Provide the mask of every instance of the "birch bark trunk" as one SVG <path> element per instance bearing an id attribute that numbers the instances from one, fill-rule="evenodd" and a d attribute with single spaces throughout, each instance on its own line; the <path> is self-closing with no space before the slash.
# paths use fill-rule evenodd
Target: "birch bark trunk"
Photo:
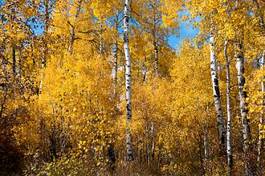
<path id="1" fill-rule="evenodd" d="M 128 161 L 132 161 L 134 159 L 133 156 L 132 146 L 131 127 L 132 112 L 131 103 L 131 61 L 129 47 L 129 31 L 130 11 L 130 5 L 129 0 L 125 0 L 124 3 L 124 44 L 125 62 L 126 60 L 125 67 L 125 77 L 126 97 L 126 156 L 127 154 L 126 158 Z"/>
<path id="2" fill-rule="evenodd" d="M 231 84 L 230 79 L 231 81 L 230 68 L 230 60 L 227 53 L 228 41 L 225 41 L 224 48 L 224 54 L 226 62 L 226 98 L 227 116 L 227 126 L 226 141 L 227 151 L 226 149 L 227 156 L 228 174 L 228 176 L 230 176 L 232 173 L 233 162 L 232 151 L 232 132 L 231 130 L 232 126 L 232 122 L 231 105 Z"/>
<path id="3" fill-rule="evenodd" d="M 245 174 L 249 176 L 253 175 L 252 170 L 250 164 L 250 155 L 249 151 L 250 139 L 250 129 L 247 111 L 246 99 L 247 95 L 245 89 L 245 79 L 244 72 L 245 70 L 244 63 L 243 44 L 239 41 L 235 43 L 236 54 L 235 52 L 236 65 L 237 73 L 238 85 L 239 97 L 240 107 L 241 121 L 243 129 L 242 128 L 243 138 L 243 146 L 245 161 Z"/>
<path id="4" fill-rule="evenodd" d="M 116 98 L 117 90 L 116 91 L 117 85 L 117 80 L 118 64 L 118 44 L 116 40 L 113 46 L 113 65 L 112 72 L 113 86 L 113 90 L 114 98 Z"/>
<path id="5" fill-rule="evenodd" d="M 214 37 L 211 33 L 210 40 L 210 59 L 211 77 L 212 85 L 213 89 L 213 93 L 214 101 L 217 117 L 217 125 L 219 138 L 219 142 L 221 149 L 221 151 L 224 151 L 225 147 L 225 140 L 226 132 L 224 123 L 223 114 L 221 103 L 221 97 L 220 92 L 218 75 L 217 64 L 217 59 L 215 53 L 215 42 Z"/>

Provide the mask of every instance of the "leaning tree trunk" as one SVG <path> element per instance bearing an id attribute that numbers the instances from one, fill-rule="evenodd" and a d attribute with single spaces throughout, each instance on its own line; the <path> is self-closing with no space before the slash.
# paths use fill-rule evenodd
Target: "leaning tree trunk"
<path id="1" fill-rule="evenodd" d="M 223 113 L 221 105 L 221 98 L 219 84 L 218 76 L 217 63 L 217 59 L 215 53 L 215 44 L 214 37 L 212 34 L 210 37 L 210 60 L 211 76 L 213 91 L 214 102 L 217 116 L 217 125 L 219 138 L 219 142 L 221 150 L 222 151 L 226 150 L 225 149 L 225 135 L 226 137 L 225 130 L 226 132 L 225 128 L 223 116 Z"/>
<path id="2" fill-rule="evenodd" d="M 243 44 L 240 42 L 236 42 L 235 45 L 236 49 L 235 47 L 236 53 L 235 52 L 236 66 L 237 71 L 238 87 L 239 93 L 240 109 L 241 119 L 243 130 L 242 128 L 243 138 L 243 145 L 245 164 L 245 174 L 249 176 L 253 175 L 251 167 L 249 144 L 250 146 L 250 129 L 247 111 L 246 99 L 247 97 L 245 89 L 244 91 L 245 88 L 244 63 Z"/>
<path id="3" fill-rule="evenodd" d="M 231 81 L 230 68 L 230 60 L 227 53 L 228 41 L 225 41 L 224 48 L 224 54 L 226 62 L 226 97 L 227 103 L 226 101 L 227 111 L 227 125 L 226 138 L 226 142 L 227 150 L 226 148 L 227 158 L 228 172 L 228 176 L 230 176 L 232 173 L 233 164 L 232 145 L 232 140 L 231 133 L 232 123 L 231 106 L 231 84 L 230 79 Z"/>
<path id="4" fill-rule="evenodd" d="M 125 0 L 124 7 L 124 44 L 125 62 L 126 60 L 125 67 L 125 77 L 126 97 L 126 156 L 127 154 L 126 158 L 128 161 L 132 161 L 134 159 L 133 156 L 132 146 L 131 127 L 132 112 L 131 103 L 131 61 L 129 47 L 129 29 L 130 11 L 130 7 L 129 0 Z"/>

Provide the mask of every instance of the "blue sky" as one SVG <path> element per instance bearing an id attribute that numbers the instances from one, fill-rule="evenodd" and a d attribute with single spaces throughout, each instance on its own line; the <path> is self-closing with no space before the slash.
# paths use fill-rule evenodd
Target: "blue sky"
<path id="1" fill-rule="evenodd" d="M 191 21 L 183 21 L 179 19 L 179 23 L 180 23 L 179 27 L 179 32 L 177 36 L 176 35 L 172 35 L 168 37 L 168 42 L 170 46 L 171 47 L 175 49 L 179 49 L 183 40 L 190 39 L 194 38 L 199 32 L 199 30 L 193 26 Z M 36 29 L 33 31 L 35 34 L 36 35 L 41 35 L 43 31 L 43 24 L 42 26 L 41 22 L 35 21 L 35 23 L 34 24 L 30 22 L 32 20 L 29 20 L 29 25 L 33 26 L 35 24 L 34 28 Z M 180 15 L 180 19 L 183 15 L 188 15 L 188 12 L 184 10 L 185 11 L 180 12 L 179 17 Z M 3 4 L 4 0 L 0 0 L 0 6 Z"/>
<path id="2" fill-rule="evenodd" d="M 179 34 L 178 36 L 173 35 L 168 38 L 168 42 L 171 47 L 175 49 L 178 49 L 180 46 L 183 40 L 187 39 L 191 39 L 195 37 L 199 33 L 199 29 L 193 27 L 192 23 L 189 21 L 180 21 L 180 25 Z"/>
<path id="3" fill-rule="evenodd" d="M 179 26 L 179 31 L 178 35 L 172 35 L 169 37 L 168 38 L 168 42 L 170 46 L 171 47 L 175 49 L 179 49 L 183 40 L 190 39 L 194 38 L 199 33 L 199 29 L 198 29 L 193 26 L 191 21 L 185 21 L 179 20 L 180 25 Z M 43 29 L 42 28 L 40 22 L 39 24 L 34 32 L 36 35 L 40 35 L 41 34 Z"/>
<path id="4" fill-rule="evenodd" d="M 176 35 L 172 35 L 169 37 L 168 38 L 168 42 L 171 47 L 178 50 L 180 47 L 183 41 L 184 40 L 188 39 L 192 39 L 198 35 L 199 31 L 199 29 L 194 27 L 193 24 L 193 22 L 199 22 L 200 20 L 199 18 L 183 20 L 182 19 L 184 16 L 189 17 L 190 15 L 188 10 L 184 9 L 178 14 L 179 18 L 178 20 L 179 24 L 179 32 L 177 36 Z"/>

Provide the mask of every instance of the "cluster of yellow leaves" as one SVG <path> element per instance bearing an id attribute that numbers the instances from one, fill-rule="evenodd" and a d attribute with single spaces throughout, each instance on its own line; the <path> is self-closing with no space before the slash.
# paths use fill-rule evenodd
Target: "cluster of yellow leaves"
<path id="1" fill-rule="evenodd" d="M 263 103 L 265 94 L 261 89 L 262 82 L 264 82 L 265 81 L 264 77 L 265 75 L 265 71 L 262 69 L 254 72 L 250 77 L 252 77 L 251 82 L 247 85 L 249 85 L 249 90 L 250 94 L 248 99 L 249 105 L 249 109 L 250 113 L 254 115 L 254 114 L 258 114 L 261 112 L 263 112 L 265 107 L 264 107 Z M 256 119 L 257 121 L 259 120 L 257 119 Z M 258 116 L 257 118 L 259 118 Z"/>
<path id="2" fill-rule="evenodd" d="M 119 1 L 113 0 L 93 0 L 90 5 L 92 10 L 93 10 L 95 16 L 101 20 L 103 20 L 115 14 L 117 10 L 120 6 L 121 5 Z"/>
<path id="3" fill-rule="evenodd" d="M 161 8 L 162 16 L 162 20 L 165 27 L 176 27 L 178 24 L 177 20 L 176 22 L 178 15 L 178 10 L 181 8 L 182 2 L 181 0 L 163 0 L 161 1 L 162 5 Z"/>

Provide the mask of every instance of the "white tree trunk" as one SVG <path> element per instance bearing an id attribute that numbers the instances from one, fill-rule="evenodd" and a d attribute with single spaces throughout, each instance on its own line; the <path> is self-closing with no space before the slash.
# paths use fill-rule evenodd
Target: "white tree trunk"
<path id="1" fill-rule="evenodd" d="M 131 61 L 129 47 L 129 30 L 130 10 L 130 5 L 129 0 L 125 0 L 124 7 L 124 44 L 125 62 L 126 60 L 125 67 L 125 77 L 126 97 L 126 154 L 127 154 L 126 158 L 128 161 L 132 161 L 133 159 L 132 143 L 131 130 L 132 109 L 131 106 Z"/>
<path id="2" fill-rule="evenodd" d="M 112 73 L 113 87 L 114 91 L 113 94 L 114 92 L 114 97 L 116 97 L 116 92 L 117 94 L 116 89 L 117 85 L 117 81 L 118 65 L 118 44 L 116 40 L 115 42 L 112 49 L 113 60 Z"/>
<path id="3" fill-rule="evenodd" d="M 264 98 L 265 98 L 263 95 L 262 100 L 262 107 L 263 109 L 260 116 L 259 123 L 259 131 L 258 148 L 257 163 L 258 167 L 260 167 L 261 161 L 261 156 L 263 145 L 264 141 L 263 143 L 262 132 L 262 128 L 264 125 L 264 110 L 265 102 Z M 262 56 L 261 59 L 261 69 L 264 70 L 265 58 L 265 51 L 264 51 Z M 264 77 L 262 77 L 261 84 L 261 90 L 263 94 L 265 92 L 265 88 Z"/>
<path id="4" fill-rule="evenodd" d="M 227 156 L 228 174 L 228 176 L 230 176 L 232 173 L 233 162 L 232 147 L 232 136 L 231 138 L 232 131 L 231 133 L 232 123 L 231 106 L 231 86 L 230 79 L 231 81 L 230 68 L 230 60 L 227 53 L 228 41 L 225 41 L 224 48 L 224 54 L 226 62 L 226 97 L 227 103 L 226 101 L 227 113 L 227 126 L 226 141 L 227 151 L 226 149 Z"/>
<path id="5" fill-rule="evenodd" d="M 247 115 L 246 97 L 247 97 L 245 89 L 244 63 L 244 57 L 243 50 L 243 46 L 241 42 L 236 42 L 235 46 L 236 54 L 235 52 L 236 66 L 237 71 L 238 87 L 239 93 L 240 109 L 241 119 L 243 130 L 242 128 L 243 138 L 243 147 L 245 158 L 245 174 L 248 175 L 253 175 L 252 171 L 250 164 L 249 154 L 250 134 L 250 130 L 249 121 Z"/>
<path id="6" fill-rule="evenodd" d="M 210 37 L 210 62 L 211 74 L 211 78 L 213 90 L 213 94 L 215 107 L 217 115 L 217 124 L 219 139 L 219 143 L 221 147 L 221 151 L 223 151 L 225 148 L 225 138 L 226 132 L 224 123 L 223 114 L 221 103 L 221 98 L 219 85 L 218 74 L 217 63 L 217 59 L 215 53 L 215 44 L 214 37 L 212 34 Z"/>

